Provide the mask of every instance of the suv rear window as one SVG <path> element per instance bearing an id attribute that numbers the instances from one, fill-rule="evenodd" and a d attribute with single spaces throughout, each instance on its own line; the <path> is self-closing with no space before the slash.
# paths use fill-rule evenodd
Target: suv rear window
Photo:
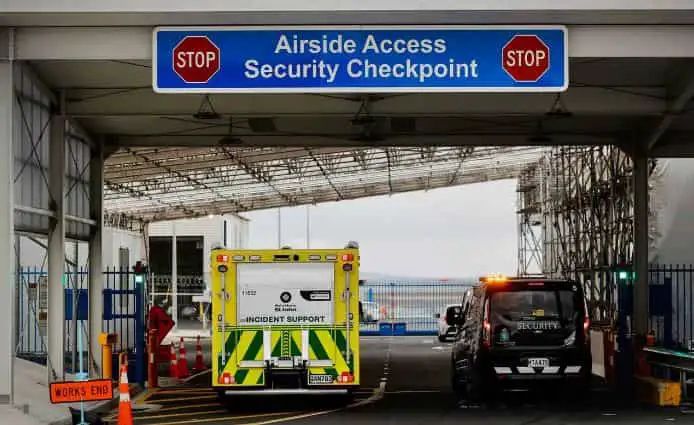
<path id="1" fill-rule="evenodd" d="M 580 293 L 570 288 L 560 289 L 539 288 L 496 292 L 491 294 L 490 303 L 490 321 L 494 343 L 503 346 L 530 345 L 563 345 L 571 334 L 577 329 L 579 318 L 582 318 L 582 302 Z"/>

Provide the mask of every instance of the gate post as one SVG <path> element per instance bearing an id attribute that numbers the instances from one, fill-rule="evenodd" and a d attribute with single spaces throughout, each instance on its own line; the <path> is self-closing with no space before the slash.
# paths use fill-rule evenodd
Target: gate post
<path id="1" fill-rule="evenodd" d="M 673 327 L 672 290 L 672 276 L 664 276 L 663 281 L 665 293 L 664 297 L 669 304 L 664 310 L 664 316 L 663 333 L 664 331 L 663 342 L 666 348 L 672 348 L 674 344 L 673 335 Z M 665 274 L 664 270 L 663 266 L 663 274 Z"/>
<path id="2" fill-rule="evenodd" d="M 90 162 L 90 180 L 89 184 L 90 192 L 90 217 L 96 222 L 96 226 L 92 226 L 90 234 L 89 247 L 89 279 L 88 283 L 89 305 L 89 315 L 88 319 L 89 333 L 89 351 L 90 357 L 89 366 L 90 376 L 98 377 L 105 361 L 102 357 L 101 347 L 99 343 L 99 336 L 102 332 L 103 320 L 103 303 L 102 292 L 104 288 L 104 274 L 102 252 L 103 220 L 103 200 L 104 166 L 103 141 L 99 140 L 97 146 L 93 147 Z"/>
<path id="3" fill-rule="evenodd" d="M 144 310 L 144 301 L 143 303 L 144 294 L 143 287 L 144 283 L 139 283 L 135 280 L 135 347 L 135 372 L 136 382 L 144 386 L 145 378 L 145 363 L 146 359 L 145 354 L 145 333 Z"/>
<path id="4" fill-rule="evenodd" d="M 645 342 L 645 337 L 648 332 L 649 298 L 648 277 L 648 247 L 649 243 L 648 234 L 648 187 L 649 163 L 647 155 L 632 155 L 633 167 L 634 215 L 634 246 L 633 256 L 634 272 L 633 315 L 632 319 L 636 345 L 642 346 Z"/>

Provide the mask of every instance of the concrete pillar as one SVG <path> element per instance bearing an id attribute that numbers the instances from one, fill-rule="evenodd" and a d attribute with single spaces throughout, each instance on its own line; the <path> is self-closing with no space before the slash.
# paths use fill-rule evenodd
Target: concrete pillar
<path id="1" fill-rule="evenodd" d="M 648 234 L 648 186 L 649 164 L 647 156 L 633 156 L 632 160 L 634 165 L 633 176 L 634 204 L 634 237 L 633 270 L 635 274 L 633 293 L 633 331 L 639 339 L 644 338 L 648 331 L 649 299 L 648 276 L 648 247 L 649 243 Z"/>
<path id="2" fill-rule="evenodd" d="M 13 66 L 12 61 L 3 59 L 0 54 L 0 201 L 0 257 L 0 404 L 13 403 L 13 358 L 15 318 L 14 313 L 15 302 L 14 295 L 15 281 L 14 274 L 15 260 L 14 256 L 13 197 L 13 169 L 14 155 L 12 143 L 13 131 L 13 108 L 14 100 L 13 77 Z"/>
<path id="3" fill-rule="evenodd" d="M 102 368 L 101 347 L 98 340 L 98 336 L 102 332 L 103 302 L 102 294 L 104 286 L 103 261 L 103 197 L 104 175 L 104 157 L 102 145 L 100 143 L 93 148 L 90 163 L 90 218 L 96 221 L 97 225 L 91 228 L 89 244 L 89 284 L 88 288 L 89 298 L 89 345 L 90 357 L 89 366 L 90 376 L 96 377 L 100 376 Z"/>
<path id="4" fill-rule="evenodd" d="M 51 117 L 50 130 L 49 159 L 49 190 L 51 201 L 50 209 L 55 214 L 51 221 L 48 237 L 48 299 L 47 340 L 49 382 L 64 379 L 64 297 L 63 278 L 65 263 L 65 213 L 64 209 L 65 191 L 64 187 L 65 165 L 65 140 L 66 120 L 64 115 L 55 115 Z"/>

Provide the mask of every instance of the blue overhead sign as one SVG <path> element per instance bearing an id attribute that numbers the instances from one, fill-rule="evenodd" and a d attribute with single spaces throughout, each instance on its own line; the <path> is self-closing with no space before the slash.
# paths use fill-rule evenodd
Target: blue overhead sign
<path id="1" fill-rule="evenodd" d="M 155 29 L 153 40 L 153 89 L 161 93 L 206 93 L 271 92 L 282 93 L 329 92 L 558 92 L 568 88 L 567 29 L 561 26 L 531 26 L 513 27 L 481 26 L 413 27 L 195 27 L 162 27 Z"/>

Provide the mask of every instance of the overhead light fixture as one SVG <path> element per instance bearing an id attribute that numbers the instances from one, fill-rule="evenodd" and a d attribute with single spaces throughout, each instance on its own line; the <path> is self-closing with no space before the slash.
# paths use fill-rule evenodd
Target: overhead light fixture
<path id="1" fill-rule="evenodd" d="M 551 117 L 564 118 L 573 116 L 573 113 L 568 110 L 565 106 L 561 97 L 561 94 L 557 94 L 553 104 L 549 111 L 544 115 Z"/>
<path id="2" fill-rule="evenodd" d="M 350 123 L 355 126 L 369 126 L 375 123 L 375 119 L 370 115 L 369 104 L 369 95 L 364 95 L 366 96 L 362 96 L 360 106 Z"/>
<path id="3" fill-rule="evenodd" d="M 229 121 L 228 134 L 222 137 L 218 140 L 218 144 L 223 146 L 234 145 L 238 145 L 243 143 L 242 139 L 233 135 L 233 121 L 230 116 Z"/>
<path id="4" fill-rule="evenodd" d="M 552 142 L 552 138 L 545 134 L 541 118 L 537 123 L 536 129 L 534 134 L 530 136 L 526 139 L 528 143 L 535 144 L 548 144 Z"/>
<path id="5" fill-rule="evenodd" d="M 221 115 L 216 112 L 209 96 L 210 95 L 205 95 L 201 103 L 197 112 L 192 116 L 195 118 L 201 120 L 216 120 L 221 119 Z"/>

